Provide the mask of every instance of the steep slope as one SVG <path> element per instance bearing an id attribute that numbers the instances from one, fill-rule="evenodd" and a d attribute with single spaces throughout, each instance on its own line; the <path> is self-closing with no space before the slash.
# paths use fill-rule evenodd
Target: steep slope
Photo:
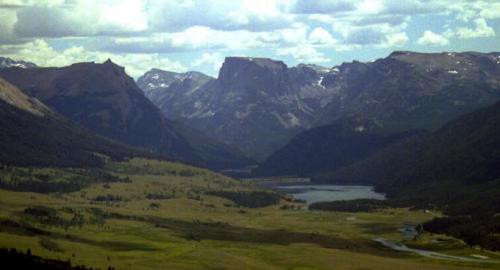
<path id="1" fill-rule="evenodd" d="M 302 65 L 289 69 L 283 62 L 264 58 L 227 57 L 220 71 L 217 79 L 206 79 L 194 87 L 176 87 L 182 83 L 170 87 L 163 95 L 169 98 L 158 98 L 155 102 L 169 118 L 179 120 L 194 128 L 207 132 L 209 136 L 213 137 L 227 144 L 239 147 L 246 154 L 254 158 L 262 159 L 277 149 L 297 132 L 304 130 L 320 108 L 328 103 L 329 92 L 321 85 L 321 75 L 328 70 L 316 66 Z M 145 91 L 154 93 L 151 87 L 155 86 L 153 76 L 161 79 L 161 74 L 148 73 L 142 78 L 140 83 Z M 167 86 L 170 79 L 166 75 L 163 84 Z M 152 100 L 156 98 L 153 94 L 148 94 Z"/>
<path id="2" fill-rule="evenodd" d="M 324 172 L 333 171 L 338 168 L 351 164 L 356 161 L 367 157 L 371 154 L 393 143 L 418 133 L 417 131 L 411 131 L 396 133 L 386 134 L 382 128 L 372 121 L 365 121 L 358 119 L 341 119 L 330 125 L 315 128 L 298 134 L 286 145 L 271 155 L 264 163 L 260 164 L 258 168 L 253 171 L 253 174 L 261 176 L 282 176 L 286 175 L 295 176 L 305 176 Z"/>
<path id="3" fill-rule="evenodd" d="M 228 144 L 240 147 L 243 152 L 261 161 L 280 148 L 296 134 L 313 127 L 331 124 L 342 119 L 359 119 L 376 123 L 386 134 L 403 132 L 416 129 L 435 129 L 455 117 L 492 104 L 500 98 L 500 53 L 437 53 L 395 52 L 385 58 L 366 63 L 358 62 L 347 63 L 328 69 L 317 66 L 303 64 L 290 68 L 282 62 L 263 58 L 227 57 L 217 79 L 193 80 L 197 82 L 191 85 L 174 78 L 186 76 L 181 74 L 164 73 L 164 80 L 161 73 L 151 71 L 142 78 L 141 86 L 167 117 L 181 121 L 199 130 L 206 131 L 208 135 Z M 163 90 L 159 88 L 161 84 L 167 86 Z"/>
<path id="4" fill-rule="evenodd" d="M 462 193 L 466 192 L 465 187 L 470 191 L 479 186 L 485 187 L 492 183 L 497 183 L 500 188 L 500 102 L 492 106 L 463 116 L 450 122 L 434 132 L 417 136 L 400 142 L 390 146 L 367 159 L 359 162 L 330 174 L 315 178 L 316 181 L 325 182 L 342 182 L 375 184 L 377 189 L 393 196 L 400 196 L 419 197 L 427 195 L 435 200 L 449 200 Z"/>
<path id="5" fill-rule="evenodd" d="M 24 68 L 33 68 L 37 67 L 34 63 L 23 61 L 16 61 L 9 58 L 4 57 L 0 57 L 0 69 L 3 68 L 15 67 Z"/>
<path id="6" fill-rule="evenodd" d="M 434 129 L 462 114 L 467 113 L 479 108 L 491 105 L 500 99 L 500 53 L 494 53 L 487 54 L 470 52 L 462 53 L 433 53 L 395 52 L 387 57 L 370 63 L 363 63 L 357 62 L 345 63 L 335 68 L 324 77 L 323 83 L 326 87 L 338 90 L 334 99 L 321 114 L 316 121 L 315 125 L 323 125 L 345 117 L 356 117 L 364 119 L 372 119 L 387 130 L 400 131 L 418 128 L 423 129 Z"/>
<path id="7" fill-rule="evenodd" d="M 169 72 L 158 69 L 152 69 L 139 78 L 137 82 L 138 86 L 142 89 L 147 97 L 164 112 L 165 117 L 181 113 L 191 100 L 190 96 L 194 94 L 204 85 L 215 79 L 202 73 L 193 71 L 182 73 Z M 206 166 L 215 169 L 241 168 L 246 166 L 255 164 L 255 162 L 242 154 L 239 150 L 234 147 L 225 144 L 204 134 L 203 132 L 187 126 L 180 121 L 174 121 L 174 127 L 186 140 L 200 158 L 204 161 Z"/>
<path id="8" fill-rule="evenodd" d="M 34 68 L 30 69 L 10 68 L 0 70 L 0 75 L 29 95 L 36 97 L 54 110 L 81 125 L 97 133 L 116 140 L 175 158 L 197 163 L 200 161 L 188 143 L 173 128 L 171 122 L 165 119 L 159 110 L 148 100 L 130 77 L 126 75 L 124 69 L 109 60 L 102 64 L 88 63 L 80 63 L 60 68 Z"/>
<path id="9" fill-rule="evenodd" d="M 150 156 L 143 151 L 135 149 L 100 136 L 94 135 L 56 114 L 36 99 L 27 96 L 14 86 L 0 78 L 0 131 L 0 163 L 12 165 L 61 166 L 99 166 L 102 162 L 102 154 L 118 160 L 134 156 Z"/>
<path id="10" fill-rule="evenodd" d="M 255 161 L 247 157 L 238 149 L 218 141 L 195 129 L 189 127 L 179 122 L 174 122 L 174 127 L 187 141 L 199 157 L 203 160 L 205 165 L 210 168 L 216 170 L 233 169 L 244 168 L 248 166 L 255 165 Z"/>
<path id="11" fill-rule="evenodd" d="M 193 71 L 184 73 L 178 73 L 160 70 L 161 69 L 151 69 L 137 80 L 137 84 L 144 92 L 147 97 L 164 112 L 167 118 L 179 113 L 185 105 L 185 101 L 190 99 L 190 96 L 197 91 L 205 84 L 214 79 L 202 73 Z"/>
<path id="12" fill-rule="evenodd" d="M 332 90 L 333 95 L 332 100 L 319 115 L 314 125 L 327 124 L 325 127 L 314 128 L 296 136 L 293 140 L 266 160 L 254 173 L 278 175 L 301 174 L 311 175 L 327 171 L 333 171 L 352 162 L 361 159 L 392 142 L 396 141 L 412 130 L 434 130 L 449 120 L 482 107 L 488 106 L 500 99 L 500 54 L 496 53 L 485 54 L 477 53 L 452 53 L 426 54 L 410 52 L 394 52 L 389 57 L 370 63 L 353 62 L 334 67 L 323 79 L 323 85 Z M 339 122 L 343 123 L 353 120 L 368 123 L 377 129 L 368 128 L 364 125 L 359 125 L 364 131 L 345 136 L 345 130 L 337 128 Z"/>
<path id="13" fill-rule="evenodd" d="M 485 249 L 500 250 L 500 220 L 498 216 L 500 209 L 500 102 L 492 106 L 460 117 L 431 133 L 418 136 L 395 144 L 362 161 L 329 174 L 314 178 L 315 182 L 373 184 L 377 190 L 384 192 L 390 197 L 389 203 L 403 207 L 437 208 L 443 211 L 446 216 L 437 218 L 425 224 L 423 228 L 433 233 L 448 234 L 462 239 L 471 246 L 478 245 Z"/>

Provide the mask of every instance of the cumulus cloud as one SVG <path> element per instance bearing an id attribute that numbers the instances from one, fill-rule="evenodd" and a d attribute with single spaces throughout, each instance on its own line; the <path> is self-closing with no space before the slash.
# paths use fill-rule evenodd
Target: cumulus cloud
<path id="1" fill-rule="evenodd" d="M 410 0 L 402 1 L 380 0 L 165 0 L 158 1 L 137 0 L 0 0 L 0 47 L 3 52 L 47 65 L 68 64 L 72 61 L 100 60 L 107 56 L 131 65 L 130 73 L 137 73 L 144 66 L 163 65 L 178 70 L 185 67 L 215 68 L 223 57 L 229 54 L 252 55 L 263 54 L 273 57 L 285 56 L 304 62 L 329 63 L 328 52 L 352 51 L 352 57 L 357 58 L 356 50 L 384 49 L 402 47 L 409 43 L 424 46 L 453 46 L 455 40 L 461 39 L 494 38 L 500 15 L 500 3 L 488 0 Z M 42 47 L 41 41 L 55 45 L 58 50 L 44 51 L 54 59 L 22 51 L 30 46 L 33 52 L 36 45 Z M 442 30 L 422 23 L 424 16 L 430 23 L 447 21 Z M 168 60 L 164 55 L 181 60 L 184 64 Z M 418 39 L 410 41 L 410 37 L 421 35 Z M 201 57 L 193 62 L 193 55 Z M 60 60 L 56 54 L 63 54 Z"/>
<path id="2" fill-rule="evenodd" d="M 138 77 L 148 70 L 154 67 L 182 72 L 188 69 L 178 61 L 174 61 L 156 54 L 115 54 L 96 51 L 89 51 L 80 46 L 74 46 L 61 51 L 56 51 L 45 41 L 41 39 L 33 40 L 35 41 L 20 45 L 6 45 L 0 46 L 0 55 L 2 55 L 16 59 L 28 60 L 33 62 L 40 66 L 44 66 L 48 67 L 55 66 L 64 66 L 79 62 L 102 62 L 109 58 L 116 63 L 125 67 L 127 73 L 133 77 Z"/>
<path id="3" fill-rule="evenodd" d="M 473 28 L 461 27 L 456 30 L 456 36 L 463 39 L 480 38 L 491 37 L 495 36 L 495 32 L 492 27 L 488 26 L 485 19 L 483 18 L 478 18 L 474 20 L 475 27 Z"/>
<path id="4" fill-rule="evenodd" d="M 197 0 L 185 1 L 165 0 L 167 1 L 149 1 L 147 8 L 149 25 L 156 31 L 169 31 L 183 29 L 195 26 L 204 26 L 221 30 L 235 30 L 242 29 L 252 31 L 260 31 L 283 28 L 287 27 L 292 21 L 292 17 L 283 12 L 286 5 L 286 1 L 273 0 L 256 0 L 226 1 L 222 0 L 214 1 Z"/>
<path id="5" fill-rule="evenodd" d="M 312 46 L 305 44 L 286 48 L 280 48 L 276 50 L 277 55 L 284 56 L 290 56 L 297 60 L 301 62 L 308 63 L 317 63 L 319 64 L 328 62 L 332 60 L 327 57 Z"/>
<path id="6" fill-rule="evenodd" d="M 0 9 L 0 44 L 12 43 L 16 42 L 17 36 L 14 34 L 13 27 L 16 21 L 16 17 L 15 13 L 10 10 Z"/>
<path id="7" fill-rule="evenodd" d="M 81 35 L 87 35 L 92 34 L 93 31 L 89 28 L 85 27 L 86 17 L 72 16 L 71 12 L 60 8 L 53 8 L 46 6 L 34 6 L 21 9 L 17 14 L 17 21 L 14 26 L 14 29 L 17 35 L 21 37 L 59 37 Z M 88 20 L 93 21 L 95 17 Z"/>
<path id="8" fill-rule="evenodd" d="M 386 36 L 385 38 L 385 42 L 384 42 L 380 45 L 383 47 L 391 48 L 392 47 L 400 47 L 407 43 L 409 39 L 406 33 L 404 32 L 400 32 L 398 33 L 394 33 Z"/>
<path id="9" fill-rule="evenodd" d="M 212 49 L 217 49 L 246 50 L 266 47 L 267 48 L 284 43 L 297 43 L 305 34 L 295 28 L 284 29 L 274 32 L 254 32 L 246 30 L 238 30 L 232 31 L 218 30 L 203 26 L 193 26 L 180 32 L 164 33 L 158 33 L 137 37 L 125 37 L 115 38 L 106 42 L 96 44 L 96 47 L 102 50 L 129 53 L 170 53 Z"/>
<path id="10" fill-rule="evenodd" d="M 434 46 L 444 46 L 449 44 L 449 40 L 444 36 L 439 34 L 437 34 L 429 30 L 426 30 L 423 34 L 416 42 L 420 45 L 429 46 L 427 45 Z"/>
<path id="11" fill-rule="evenodd" d="M 118 0 L 105 1 L 91 0 L 77 0 L 58 5 L 54 2 L 41 2 L 31 6 L 26 6 L 17 10 L 17 20 L 14 26 L 14 30 L 19 37 L 57 37 L 78 36 L 101 35 L 117 35 L 125 33 L 145 31 L 147 27 L 147 22 L 141 1 L 129 0 L 118 1 Z"/>
<path id="12" fill-rule="evenodd" d="M 224 56 L 223 58 L 222 54 L 215 52 L 217 53 L 202 53 L 204 54 L 200 58 L 193 62 L 192 66 L 194 67 L 198 67 L 204 65 L 208 65 L 212 67 L 213 74 L 215 74 L 221 67 L 224 61 Z"/>
<path id="13" fill-rule="evenodd" d="M 296 13 L 307 14 L 331 14 L 340 12 L 351 11 L 355 10 L 356 8 L 354 1 L 340 0 L 297 0 L 295 4 L 292 9 L 292 12 Z"/>
<path id="14" fill-rule="evenodd" d="M 332 46 L 336 44 L 337 40 L 334 38 L 332 36 L 328 31 L 323 28 L 319 27 L 316 27 L 309 35 L 309 40 L 313 45 L 326 46 Z"/>
<path id="15" fill-rule="evenodd" d="M 430 13 L 439 13 L 446 9 L 446 5 L 442 1 L 430 0 L 408 0 L 402 1 L 384 0 L 383 5 L 382 12 L 389 14 L 401 14 L 410 15 Z"/>

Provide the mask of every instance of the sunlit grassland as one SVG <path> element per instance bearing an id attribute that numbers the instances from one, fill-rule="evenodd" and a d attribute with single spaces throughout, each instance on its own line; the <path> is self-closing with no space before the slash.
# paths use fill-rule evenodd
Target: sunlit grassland
<path id="1" fill-rule="evenodd" d="M 418 224 L 433 217 L 430 213 L 423 211 L 410 211 L 406 209 L 388 209 L 370 213 L 350 213 L 309 211 L 302 205 L 282 199 L 279 204 L 258 208 L 239 207 L 233 202 L 223 198 L 207 195 L 207 192 L 220 190 L 249 191 L 258 189 L 251 184 L 235 180 L 206 170 L 175 163 L 136 159 L 123 163 L 109 163 L 105 171 L 128 181 L 118 182 L 104 182 L 94 181 L 81 190 L 68 193 L 52 193 L 46 194 L 0 190 L 0 247 L 13 247 L 25 250 L 30 248 L 34 254 L 51 258 L 70 259 L 72 263 L 104 268 L 111 266 L 121 269 L 361 269 L 453 269 L 496 268 L 495 264 L 464 263 L 433 260 L 410 254 L 391 251 L 372 240 L 377 237 L 400 241 L 422 248 L 431 248 L 444 253 L 465 255 L 482 254 L 496 259 L 499 255 L 468 248 L 457 240 L 447 239 L 438 245 L 433 240 L 444 236 L 423 235 L 418 241 L 404 240 L 397 230 L 407 224 Z M 59 226 L 27 215 L 25 209 L 43 206 L 56 210 L 57 218 L 68 222 L 68 226 Z M 41 244 L 42 237 L 59 249 L 53 250 Z M 279 209 L 286 204 L 295 204 L 295 210 Z M 95 200 L 100 196 L 107 196 L 110 200 Z M 29 228 L 36 228 L 42 231 L 33 233 Z M 82 219 L 78 222 L 73 222 L 76 216 Z M 5 221 L 14 221 L 15 225 Z"/>

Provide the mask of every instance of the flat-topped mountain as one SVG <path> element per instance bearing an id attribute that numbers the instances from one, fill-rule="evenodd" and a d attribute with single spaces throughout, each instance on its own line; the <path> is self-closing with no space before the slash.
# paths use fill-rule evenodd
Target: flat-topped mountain
<path id="1" fill-rule="evenodd" d="M 226 57 L 217 79 L 194 79 L 195 83 L 165 87 L 147 95 L 162 111 L 169 118 L 184 122 L 188 126 L 205 131 L 211 136 L 223 142 L 237 146 L 245 153 L 261 161 L 281 147 L 295 135 L 310 128 L 331 124 L 344 118 L 365 120 L 377 123 L 387 132 L 403 132 L 416 129 L 434 129 L 460 115 L 491 104 L 500 98 L 500 59 L 498 53 L 436 53 L 394 52 L 388 57 L 365 63 L 356 61 L 329 68 L 304 64 L 289 68 L 283 62 L 264 58 L 240 57 Z M 141 88 L 147 92 L 152 91 L 148 86 L 155 85 L 152 76 L 141 77 Z M 179 75 L 164 73 L 165 80 Z"/>
<path id="2" fill-rule="evenodd" d="M 307 65 L 289 68 L 282 62 L 264 58 L 238 57 L 226 57 L 217 79 L 209 79 L 202 77 L 191 84 L 178 84 L 184 87 L 165 87 L 161 91 L 166 98 L 157 98 L 153 94 L 146 94 L 154 103 L 161 108 L 164 114 L 169 118 L 177 120 L 197 129 L 205 131 L 211 136 L 225 143 L 239 147 L 246 154 L 254 158 L 260 159 L 264 158 L 282 145 L 296 133 L 306 129 L 320 109 L 328 103 L 329 92 L 321 84 L 322 76 L 328 69 Z M 142 88 L 147 93 L 151 91 L 148 85 L 152 85 L 163 76 L 159 72 L 151 77 L 152 71 L 145 74 L 139 81 Z M 162 73 L 166 81 L 170 81 L 171 73 Z M 157 75 L 157 79 L 152 78 Z"/>

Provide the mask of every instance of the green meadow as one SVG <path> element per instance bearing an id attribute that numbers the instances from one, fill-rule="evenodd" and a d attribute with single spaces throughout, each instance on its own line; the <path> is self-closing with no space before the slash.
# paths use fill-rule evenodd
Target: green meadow
<path id="1" fill-rule="evenodd" d="M 133 159 L 127 162 L 111 162 L 101 169 L 21 168 L 4 168 L 0 173 L 5 188 L 0 190 L 0 248 L 30 249 L 33 254 L 47 258 L 70 260 L 72 264 L 104 269 L 110 266 L 120 269 L 379 269 L 500 269 L 500 254 L 468 247 L 459 240 L 441 235 L 422 234 L 418 239 L 405 239 L 399 230 L 408 224 L 419 224 L 441 214 L 422 210 L 389 209 L 363 213 L 309 211 L 307 206 L 284 195 L 261 189 L 253 182 L 243 182 L 206 170 L 177 163 L 139 159 Z M 468 262 L 427 258 L 412 253 L 393 251 L 376 242 L 375 238 L 383 238 L 415 248 L 470 258 L 481 257 L 489 259 Z M 72 184 L 62 191 L 46 190 L 42 193 L 19 190 L 37 188 L 51 182 Z M 256 205 L 251 196 L 257 196 L 260 202 L 269 200 L 268 206 Z M 31 184 L 24 186 L 23 180 Z"/>

